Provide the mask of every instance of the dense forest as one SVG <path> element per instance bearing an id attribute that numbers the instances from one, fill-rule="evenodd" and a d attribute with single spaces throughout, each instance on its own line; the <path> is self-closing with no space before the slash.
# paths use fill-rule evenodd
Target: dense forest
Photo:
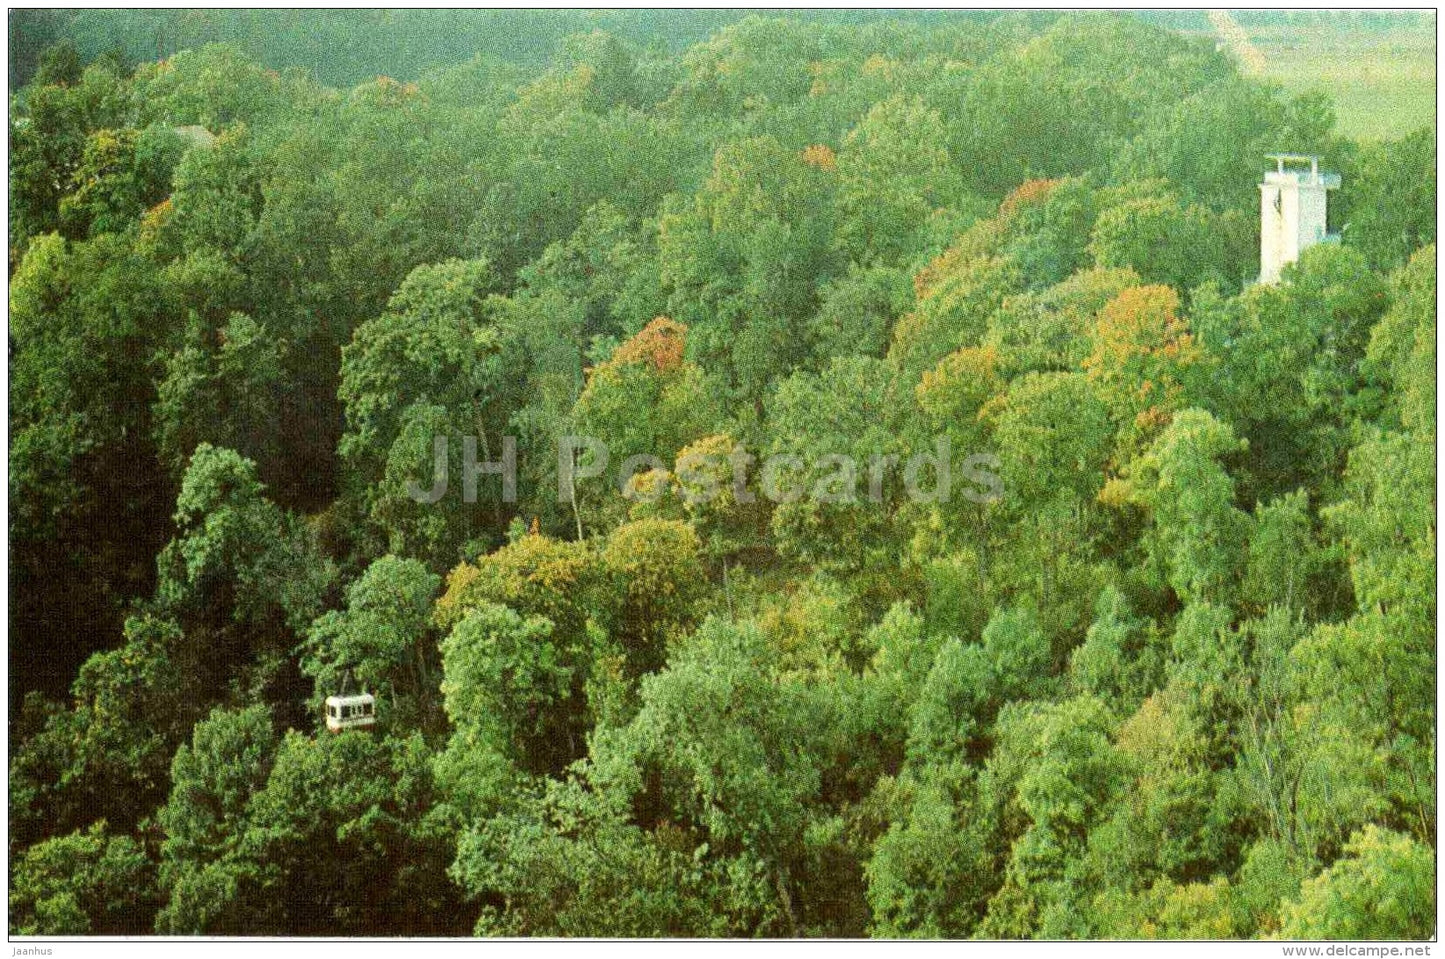
<path id="1" fill-rule="evenodd" d="M 185 50 L 185 16 L 93 11 L 34 15 L 9 113 L 10 932 L 18 934 L 1417 938 L 1433 935 L 1435 908 L 1435 133 L 1361 145 L 1334 134 L 1330 102 L 1245 79 L 1213 42 L 1171 31 L 1168 15 L 908 15 L 440 14 L 387 46 L 385 14 L 210 13 L 233 35 Z M 1343 178 L 1329 214 L 1343 241 L 1312 246 L 1276 285 L 1259 285 L 1260 174 L 1276 151 L 1318 154 Z M 910 496 L 898 474 L 854 476 L 830 465 L 941 450 L 959 479 L 967 456 L 986 453 L 998 496 Z M 558 440 L 574 435 L 656 462 L 619 488 L 612 472 L 564 487 Z M 516 495 L 493 473 L 428 504 L 437 438 L 456 481 L 468 437 L 488 463 L 515 443 Z M 321 703 L 350 680 L 376 696 L 375 729 L 328 734 Z M 842 495 L 756 496 L 767 477 L 726 463 L 735 450 L 790 456 L 789 483 Z M 390 75 L 344 75 L 392 55 Z"/>

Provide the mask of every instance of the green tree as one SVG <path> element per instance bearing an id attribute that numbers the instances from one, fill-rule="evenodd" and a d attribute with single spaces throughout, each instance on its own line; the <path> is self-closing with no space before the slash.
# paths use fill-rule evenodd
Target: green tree
<path id="1" fill-rule="evenodd" d="M 151 352 L 166 334 L 165 322 L 156 318 L 156 271 L 124 238 L 107 235 L 73 244 L 54 234 L 35 239 L 13 277 L 10 289 L 10 535 L 15 602 L 14 622 L 17 673 L 48 678 L 45 692 L 58 696 L 83 659 L 100 645 L 84 637 L 119 634 L 128 601 L 153 589 L 153 559 L 166 537 L 167 500 L 175 493 L 155 460 L 149 412 L 153 396 Z M 76 637 L 62 644 L 53 643 L 53 636 Z"/>
<path id="2" fill-rule="evenodd" d="M 1198 205 L 1184 206 L 1169 192 L 1155 193 L 1136 189 L 1116 202 L 1106 204 L 1100 212 L 1090 240 L 1090 250 L 1099 269 L 1133 269 L 1145 282 L 1162 284 L 1187 291 L 1207 281 L 1228 288 L 1239 288 L 1253 267 L 1253 251 L 1250 220 L 1233 210 L 1220 215 Z"/>
<path id="3" fill-rule="evenodd" d="M 1402 264 L 1420 247 L 1434 243 L 1436 238 L 1435 179 L 1431 172 L 1436 166 L 1436 144 L 1425 127 L 1398 141 L 1365 145 L 1348 181 L 1349 192 L 1343 198 L 1348 205 L 1349 243 L 1360 250 L 1376 269 L 1388 269 Z"/>
<path id="4" fill-rule="evenodd" d="M 985 830 L 979 827 L 976 773 L 968 767 L 939 763 L 927 765 L 917 774 L 901 780 L 893 788 L 904 808 L 891 816 L 887 831 L 877 840 L 866 870 L 873 936 L 890 938 L 964 938 L 976 930 L 995 878 Z"/>
<path id="5" fill-rule="evenodd" d="M 89 135 L 98 130 L 123 128 L 129 118 L 129 84 L 114 71 L 95 63 L 76 76 L 70 66 L 57 62 L 56 83 L 47 83 L 41 76 L 10 112 L 9 129 L 11 149 L 10 178 L 10 237 L 9 260 L 12 266 L 20 260 L 30 239 L 56 230 L 60 224 L 60 203 L 72 186 L 83 163 Z"/>
<path id="6" fill-rule="evenodd" d="M 553 640 L 554 623 L 542 617 L 523 618 L 509 608 L 487 603 L 469 612 L 451 631 L 442 644 L 444 671 L 442 687 L 447 712 L 455 732 L 447 754 L 442 760 L 453 777 L 467 776 L 467 789 L 474 789 L 472 770 L 492 764 L 491 756 L 499 756 L 526 769 L 542 773 L 562 768 L 581 751 L 573 722 L 579 706 L 567 702 L 572 693 L 573 657 Z"/>
<path id="7" fill-rule="evenodd" d="M 394 713 L 385 717 L 396 729 L 431 728 L 436 701 L 437 640 L 432 621 L 433 605 L 441 589 L 441 578 L 429 572 L 422 562 L 388 555 L 372 563 L 346 590 L 345 608 L 324 613 L 311 624 L 304 644 L 301 668 L 315 683 L 315 701 L 340 689 L 345 672 L 351 671 L 356 682 L 379 695 L 384 709 Z"/>
<path id="8" fill-rule="evenodd" d="M 1428 939 L 1435 930 L 1434 862 L 1429 849 L 1404 836 L 1370 825 L 1355 836 L 1347 848 L 1347 855 L 1320 876 L 1306 881 L 1298 899 L 1284 907 L 1283 935 L 1298 939 Z"/>
<path id="9" fill-rule="evenodd" d="M 669 292 L 669 314 L 688 327 L 693 343 L 689 351 L 713 375 L 721 378 L 721 393 L 729 400 L 759 407 L 769 384 L 807 362 L 806 320 L 817 309 L 816 281 L 841 272 L 833 244 L 834 218 L 832 195 L 836 173 L 809 163 L 801 151 L 791 150 L 773 136 L 762 136 L 724 143 L 717 151 L 710 176 L 690 201 L 678 196 L 666 202 L 660 215 L 658 247 L 662 279 Z"/>
<path id="10" fill-rule="evenodd" d="M 285 384 L 282 362 L 284 347 L 277 344 L 271 330 L 242 313 L 233 313 L 222 328 L 205 331 L 194 314 L 187 344 L 167 359 L 165 375 L 158 386 L 154 413 L 157 453 L 173 474 L 179 477 L 200 442 L 234 450 L 257 463 L 259 472 L 269 480 L 278 479 L 285 470 L 280 440 L 281 408 L 275 397 Z"/>
<path id="11" fill-rule="evenodd" d="M 143 213 L 165 199 L 170 190 L 172 174 L 187 146 L 179 135 L 167 127 L 153 125 L 139 131 L 131 128 L 97 130 L 87 137 L 79 167 L 74 171 L 68 191 L 58 204 L 60 223 L 66 235 L 78 238 L 109 232 L 121 233 L 135 225 Z"/>
<path id="12" fill-rule="evenodd" d="M 1151 548 L 1167 572 L 1168 583 L 1182 599 L 1219 599 L 1233 596 L 1247 533 L 1247 516 L 1234 506 L 1235 482 L 1219 460 L 1246 448 L 1227 424 L 1200 410 L 1185 410 L 1179 413 L 1145 454 L 1131 467 L 1131 481 L 1137 500 L 1153 512 Z"/>
<path id="13" fill-rule="evenodd" d="M 71 688 L 72 702 L 70 708 L 53 708 L 29 720 L 33 728 L 15 754 L 10 773 L 13 836 L 20 844 L 77 828 L 99 815 L 123 831 L 130 829 L 158 802 L 165 789 L 167 757 L 196 713 L 187 698 L 188 686 L 171 653 L 181 637 L 175 624 L 145 616 L 127 620 L 124 645 L 117 649 L 93 654 L 83 665 Z"/>
<path id="14" fill-rule="evenodd" d="M 384 314 L 357 327 L 352 343 L 342 351 L 340 393 L 348 426 L 338 449 L 350 473 L 350 491 L 398 551 L 408 551 L 442 567 L 454 562 L 463 543 L 490 530 L 500 534 L 503 485 L 491 476 L 478 475 L 476 495 L 492 506 L 492 523 L 480 522 L 485 509 L 465 500 L 461 470 L 447 469 L 448 489 L 437 503 L 409 503 L 408 479 L 423 491 L 433 487 L 433 441 L 445 442 L 451 468 L 460 464 L 463 437 L 473 437 L 476 463 L 501 461 L 507 420 L 517 405 L 518 381 L 509 374 L 503 340 L 486 300 L 497 281 L 487 261 L 455 261 L 417 268 L 393 296 Z"/>
<path id="15" fill-rule="evenodd" d="M 882 358 L 886 353 L 894 321 L 912 305 L 912 287 L 907 275 L 901 270 L 886 267 L 860 268 L 855 266 L 845 275 L 823 285 L 820 291 L 821 299 L 817 313 L 811 321 L 816 356 L 829 359 L 847 355 L 859 355 Z"/>
<path id="16" fill-rule="evenodd" d="M 710 619 L 670 658 L 667 670 L 642 680 L 641 709 L 626 728 L 601 730 L 594 736 L 591 781 L 644 803 L 642 821 L 660 831 L 664 819 L 683 831 L 696 859 L 725 858 L 738 906 L 754 913 L 751 930 L 795 935 L 811 929 L 826 932 L 832 910 L 806 896 L 807 882 L 831 844 L 825 810 L 819 807 L 824 742 L 833 723 L 827 701 L 800 682 L 773 675 L 768 665 L 774 656 L 757 627 Z M 658 787 L 647 787 L 655 769 Z"/>
<path id="17" fill-rule="evenodd" d="M 158 558 L 162 573 L 157 595 L 165 606 L 219 625 L 228 619 L 260 625 L 274 618 L 293 630 L 302 630 L 316 614 L 335 571 L 318 555 L 312 532 L 293 514 L 289 514 L 265 498 L 265 487 L 257 480 L 255 464 L 231 450 L 215 448 L 204 443 L 197 447 L 183 478 L 174 517 L 179 532 Z"/>
<path id="18" fill-rule="evenodd" d="M 1107 410 L 1090 381 L 1080 373 L 1030 373 L 1011 382 L 1007 392 L 987 412 L 995 423 L 992 436 L 1000 455 L 1001 478 L 1007 492 L 1006 505 L 1021 512 L 1042 509 L 1057 501 L 1076 511 L 1087 511 L 1102 489 L 1113 436 Z"/>
<path id="19" fill-rule="evenodd" d="M 163 933 L 185 933 L 197 929 L 242 933 L 246 928 L 247 916 L 207 912 L 227 900 L 215 887 L 234 886 L 245 872 L 237 857 L 246 827 L 246 812 L 252 795 L 264 787 L 275 754 L 276 738 L 268 709 L 259 705 L 240 710 L 217 709 L 193 728 L 190 744 L 183 743 L 176 753 L 170 769 L 171 792 L 157 819 L 166 836 L 161 845 L 160 882 L 168 901 L 157 918 L 156 930 Z"/>
<path id="20" fill-rule="evenodd" d="M 1351 440 L 1350 412 L 1357 402 L 1353 397 L 1364 385 L 1361 374 L 1371 329 L 1389 304 L 1385 285 L 1356 251 L 1331 245 L 1315 245 L 1290 269 L 1287 281 L 1276 286 L 1254 286 L 1220 316 L 1198 316 L 1199 343 L 1218 359 L 1218 373 L 1208 390 L 1212 408 L 1219 410 L 1256 451 L 1248 465 L 1247 479 L 1254 499 L 1267 500 L 1302 487 L 1330 498 Z M 1262 394 L 1273 397 L 1268 405 L 1257 402 Z"/>
<path id="21" fill-rule="evenodd" d="M 957 198 L 961 188 L 945 144 L 937 137 L 944 119 L 920 100 L 898 97 L 876 104 L 846 136 L 836 159 L 839 181 L 839 238 L 854 262 L 867 264 L 876 261 L 889 265 L 908 261 L 918 248 L 918 233 L 937 208 L 951 205 Z"/>
<path id="22" fill-rule="evenodd" d="M 692 527 L 679 522 L 664 520 L 640 520 L 617 527 L 609 535 L 599 557 L 618 597 L 614 612 L 608 624 L 613 637 L 622 647 L 628 673 L 633 676 L 661 668 L 670 646 L 684 636 L 698 620 L 697 605 L 705 590 L 705 574 L 699 559 L 701 545 Z"/>
<path id="23" fill-rule="evenodd" d="M 780 383 L 768 406 L 768 442 L 763 456 L 775 458 L 772 473 L 760 477 L 763 494 L 775 502 L 770 523 L 780 551 L 788 557 L 847 574 L 878 568 L 897 549 L 889 513 L 902 498 L 904 470 L 889 379 L 884 362 L 864 356 L 837 357 L 822 374 L 799 372 Z M 918 483 L 922 493 L 943 480 L 920 469 Z"/>
<path id="24" fill-rule="evenodd" d="M 225 924 L 239 920 L 248 934 L 363 935 L 386 930 L 428 935 L 460 933 L 456 896 L 445 875 L 453 837 L 433 812 L 438 801 L 421 737 L 386 739 L 351 732 L 312 740 L 291 731 L 278 746 L 266 784 L 251 796 L 234 868 L 202 870 L 196 881 L 182 886 L 186 897 L 166 911 L 167 931 L 198 933 L 240 931 Z"/>
<path id="25" fill-rule="evenodd" d="M 14 863 L 10 891 L 10 927 L 13 934 L 35 936 L 140 935 L 147 933 L 147 919 L 156 907 L 154 868 L 142 849 L 131 837 L 110 835 L 103 820 L 85 829 L 32 846 Z"/>
<path id="26" fill-rule="evenodd" d="M 1074 902 L 1085 893 L 1077 868 L 1091 827 L 1106 815 L 1123 785 L 1123 761 L 1110 740 L 1112 723 L 1105 705 L 1089 696 L 1056 703 L 1013 703 L 1000 714 L 997 731 L 998 743 L 979 784 L 1005 826 L 1004 834 L 995 840 L 1007 851 L 1004 884 L 991 899 L 981 931 L 1005 937 L 1079 935 L 1082 918 Z"/>

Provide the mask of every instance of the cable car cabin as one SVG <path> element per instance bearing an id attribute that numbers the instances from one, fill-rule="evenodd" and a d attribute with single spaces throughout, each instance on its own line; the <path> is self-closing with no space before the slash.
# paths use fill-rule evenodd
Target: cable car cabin
<path id="1" fill-rule="evenodd" d="M 329 731 L 336 733 L 351 729 L 369 730 L 375 726 L 375 697 L 368 693 L 350 695 L 328 696 L 325 701 L 326 724 Z"/>

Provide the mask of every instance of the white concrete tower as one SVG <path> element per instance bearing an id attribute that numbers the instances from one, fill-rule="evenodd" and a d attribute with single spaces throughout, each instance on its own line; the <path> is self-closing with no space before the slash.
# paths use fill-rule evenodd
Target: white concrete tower
<path id="1" fill-rule="evenodd" d="M 1327 233 L 1327 193 L 1341 185 L 1338 174 L 1320 174 L 1318 156 L 1274 154 L 1268 157 L 1276 162 L 1276 170 L 1267 172 L 1259 186 L 1261 193 L 1261 270 L 1259 282 L 1267 284 L 1277 283 L 1284 265 L 1296 262 L 1304 249 L 1321 242 L 1338 242 L 1339 235 Z"/>

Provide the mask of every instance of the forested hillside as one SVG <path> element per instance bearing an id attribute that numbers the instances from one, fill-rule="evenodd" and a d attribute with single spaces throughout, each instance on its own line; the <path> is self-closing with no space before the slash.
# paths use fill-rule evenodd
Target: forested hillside
<path id="1" fill-rule="evenodd" d="M 1224 53 L 1135 16 L 1010 14 L 976 18 L 738 19 L 684 47 L 663 19 L 565 35 L 542 56 L 500 52 L 350 86 L 214 43 L 152 61 L 52 45 L 10 103 L 10 931 L 47 934 L 1416 938 L 1433 934 L 1435 907 L 1435 135 L 1359 144 L 1336 135 L 1329 102 L 1241 77 Z M 1343 180 L 1329 215 L 1343 242 L 1312 246 L 1277 286 L 1259 285 L 1259 177 L 1275 151 L 1318 154 Z M 956 495 L 913 496 L 901 477 L 835 467 L 940 450 L 951 465 Z M 376 695 L 375 731 L 327 733 L 321 703 L 347 677 Z M 577 435 L 606 445 L 612 468 L 565 493 L 558 441 Z M 464 437 L 488 463 L 516 449 L 516 495 L 487 473 L 463 496 Z M 734 451 L 795 458 L 784 479 L 810 496 L 766 496 L 767 470 L 727 462 Z M 440 438 L 451 491 L 423 503 Z M 616 466 L 638 454 L 659 459 L 618 491 Z M 961 496 L 979 454 L 995 496 Z M 303 49 L 301 35 L 268 38 L 269 49 Z"/>
<path id="2" fill-rule="evenodd" d="M 568 35 L 599 30 L 656 53 L 675 53 L 759 11 L 718 8 L 676 9 L 466 9 L 402 8 L 398 9 L 152 8 L 112 9 L 18 9 L 11 11 L 11 85 L 28 82 L 48 46 L 69 39 L 88 59 L 110 52 L 136 61 L 165 58 L 179 51 L 218 42 L 231 44 L 251 60 L 276 68 L 298 67 L 329 84 L 350 84 L 370 79 L 380 73 L 413 80 L 426 69 L 464 62 L 479 54 L 541 68 L 553 57 L 557 41 Z M 787 10 L 787 15 L 802 23 L 862 24 L 888 19 L 909 23 L 984 22 L 1000 16 L 1000 11 L 828 9 Z M 1204 15 L 1158 11 L 1146 15 L 1182 25 L 1208 27 Z M 1027 16 L 1041 25 L 1056 14 L 1034 13 Z"/>

